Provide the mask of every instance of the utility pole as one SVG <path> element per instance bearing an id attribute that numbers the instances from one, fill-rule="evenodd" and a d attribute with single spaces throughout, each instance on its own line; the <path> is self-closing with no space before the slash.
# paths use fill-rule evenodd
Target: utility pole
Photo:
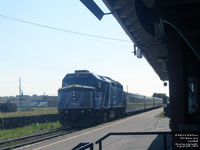
<path id="1" fill-rule="evenodd" d="M 20 105 L 20 109 L 21 107 L 21 78 L 19 78 L 19 95 Z"/>

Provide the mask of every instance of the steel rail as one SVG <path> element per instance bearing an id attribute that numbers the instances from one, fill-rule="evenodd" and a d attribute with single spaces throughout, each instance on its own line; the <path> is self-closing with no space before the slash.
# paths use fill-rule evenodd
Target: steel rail
<path id="1" fill-rule="evenodd" d="M 45 135 L 54 133 L 65 130 L 69 129 L 73 129 L 70 127 L 66 127 L 64 128 L 60 128 L 44 132 L 28 136 L 26 136 L 18 138 L 8 140 L 2 141 L 0 141 L 0 145 L 6 144 L 8 143 L 15 142 L 27 139 L 35 138 L 36 137 Z M 46 140 L 60 136 L 64 135 L 69 133 L 70 132 L 65 133 L 67 132 L 58 134 L 45 137 L 35 140 L 28 141 L 28 142 L 18 144 L 3 148 L 0 149 L 3 150 L 8 150 L 10 149 L 17 148 L 31 144 L 32 144 L 42 141 Z"/>
<path id="2" fill-rule="evenodd" d="M 64 128 L 59 128 L 52 130 L 47 131 L 35 134 L 27 136 L 25 136 L 18 138 L 11 139 L 2 141 L 0 141 L 0 145 L 7 143 L 12 142 L 23 140 L 28 138 L 32 138 L 43 135 L 53 133 L 55 132 L 65 130 L 70 128 L 68 127 Z"/>

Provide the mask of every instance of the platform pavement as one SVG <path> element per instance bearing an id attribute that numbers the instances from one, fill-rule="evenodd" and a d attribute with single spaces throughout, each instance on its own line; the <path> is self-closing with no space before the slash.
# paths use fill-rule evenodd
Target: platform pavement
<path id="1" fill-rule="evenodd" d="M 128 136 L 112 137 L 112 142 L 111 140 L 103 142 L 103 150 L 163 150 L 164 148 L 163 140 L 163 136 L 161 135 L 135 135 L 131 136 Z M 157 115 L 153 117 L 157 118 L 156 119 L 155 123 L 148 127 L 141 130 L 137 130 L 136 132 L 154 132 L 171 131 L 169 127 L 169 118 L 159 118 Z M 171 150 L 171 139 L 170 135 L 167 135 L 167 150 Z M 95 150 L 98 150 L 98 148 L 99 147 L 95 146 Z"/>
<path id="2" fill-rule="evenodd" d="M 157 109 L 146 112 L 110 122 L 93 127 L 79 131 L 63 136 L 52 139 L 46 141 L 20 148 L 26 150 L 70 150 L 74 147 L 80 143 L 85 142 L 93 142 L 93 143 L 105 135 L 110 132 L 137 132 L 160 131 L 170 131 L 169 126 L 169 118 L 159 118 L 155 116 L 162 112 L 162 108 Z M 122 136 L 110 137 L 104 141 L 102 145 L 104 150 L 147 150 L 145 149 L 154 150 L 160 150 L 163 148 L 159 146 L 162 141 L 160 141 L 161 138 L 155 135 L 151 136 Z M 94 144 L 94 150 L 98 150 L 98 145 Z"/>

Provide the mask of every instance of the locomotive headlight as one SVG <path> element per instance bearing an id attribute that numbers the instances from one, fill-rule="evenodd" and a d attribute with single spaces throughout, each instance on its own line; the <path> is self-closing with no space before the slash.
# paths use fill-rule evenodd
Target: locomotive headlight
<path id="1" fill-rule="evenodd" d="M 72 91 L 72 100 L 75 101 L 76 95 L 75 91 Z"/>
<path id="2" fill-rule="evenodd" d="M 86 111 L 82 110 L 81 109 L 81 113 L 84 113 Z"/>
<path id="3" fill-rule="evenodd" d="M 66 109 L 65 113 L 67 114 L 68 112 Z"/>

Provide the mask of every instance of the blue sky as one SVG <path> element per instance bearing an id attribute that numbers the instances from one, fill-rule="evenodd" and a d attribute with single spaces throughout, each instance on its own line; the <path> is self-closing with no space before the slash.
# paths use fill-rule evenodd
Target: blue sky
<path id="1" fill-rule="evenodd" d="M 159 92 L 168 94 L 168 87 L 164 87 L 162 82 L 144 58 L 138 60 L 133 54 L 133 42 L 123 42 L 101 39 L 58 31 L 23 23 L 0 17 L 0 51 L 1 53 L 0 58 L 1 62 L 0 65 L 1 70 L 0 79 L 0 96 L 9 96 L 18 94 L 18 81 L 20 76 L 22 80 L 22 89 L 25 94 L 30 95 L 35 94 L 39 95 L 44 94 L 53 95 L 57 95 L 58 88 L 61 87 L 61 81 L 66 74 L 78 69 L 86 69 L 96 74 L 107 76 L 123 84 L 125 89 L 128 84 L 129 92 L 142 94 L 151 96 L 155 92 Z M 127 40 L 130 40 L 121 27 L 112 15 L 107 15 L 100 21 L 93 16 L 85 6 L 78 0 L 8 0 L 0 1 L 0 15 L 3 15 L 40 24 L 54 27 L 77 32 Z M 101 0 L 95 0 L 105 12 L 109 12 Z"/>

